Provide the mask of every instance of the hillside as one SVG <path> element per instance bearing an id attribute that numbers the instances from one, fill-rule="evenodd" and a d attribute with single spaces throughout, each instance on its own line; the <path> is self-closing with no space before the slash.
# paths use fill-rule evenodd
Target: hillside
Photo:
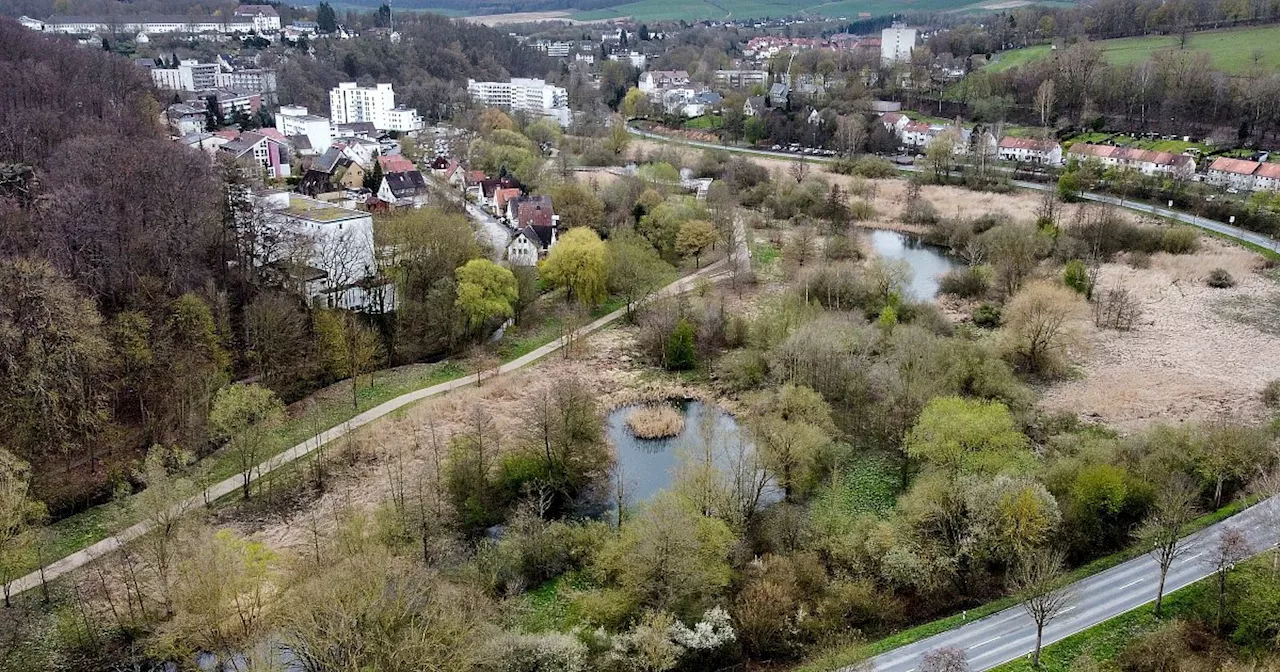
<path id="1" fill-rule="evenodd" d="M 1249 27 L 1194 33 L 1188 37 L 1186 50 L 1208 53 L 1212 67 L 1231 74 L 1244 74 L 1254 65 L 1256 55 L 1258 64 L 1268 72 L 1280 67 L 1280 26 Z M 1179 35 L 1151 35 L 1147 36 L 1105 40 L 1097 42 L 1109 64 L 1120 66 L 1144 62 L 1157 52 L 1179 49 Z M 1002 52 L 999 58 L 988 67 L 993 71 L 1001 71 L 1046 57 L 1053 52 L 1046 44 Z"/>

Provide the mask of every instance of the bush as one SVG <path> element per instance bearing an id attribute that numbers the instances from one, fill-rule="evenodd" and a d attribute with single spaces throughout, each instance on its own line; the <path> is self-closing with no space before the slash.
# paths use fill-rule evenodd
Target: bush
<path id="1" fill-rule="evenodd" d="M 1236 282 L 1229 272 L 1221 268 L 1214 268 L 1208 275 L 1206 279 L 1207 286 L 1214 288 L 1230 288 L 1235 286 Z"/>
<path id="2" fill-rule="evenodd" d="M 849 205 L 849 214 L 852 220 L 856 222 L 864 221 L 872 219 L 876 217 L 877 213 L 875 209 L 869 202 L 862 200 L 854 200 Z"/>
<path id="3" fill-rule="evenodd" d="M 953 269 L 942 276 L 939 286 L 940 292 L 963 298 L 978 298 L 985 295 L 990 288 L 991 280 L 991 273 L 989 268 L 984 266 L 969 266 Z"/>
<path id="4" fill-rule="evenodd" d="M 769 370 L 767 357 L 761 351 L 754 349 L 746 349 L 727 352 L 715 365 L 715 376 L 727 389 L 733 392 L 739 392 L 760 387 L 764 384 Z"/>
<path id="5" fill-rule="evenodd" d="M 666 365 L 668 369 L 673 371 L 690 370 L 696 367 L 697 363 L 695 343 L 695 332 L 691 323 L 686 319 L 681 319 L 669 337 L 666 350 Z"/>
<path id="6" fill-rule="evenodd" d="M 504 633 L 491 643 L 495 662 L 493 668 L 496 672 L 539 672 L 545 670 L 555 670 L 559 672 L 581 672 L 587 669 L 587 646 L 574 637 L 561 633 L 548 633 L 528 634 Z"/>
<path id="7" fill-rule="evenodd" d="M 904 208 L 900 218 L 902 222 L 909 224 L 924 225 L 930 225 L 938 223 L 938 215 L 936 210 L 931 202 L 923 198 L 918 198 L 908 202 Z"/>
<path id="8" fill-rule="evenodd" d="M 983 328 L 992 329 L 998 328 L 1001 323 L 1002 313 L 1001 308 L 998 304 L 991 302 L 984 302 L 974 309 L 972 316 L 975 325 Z"/>
<path id="9" fill-rule="evenodd" d="M 863 257 L 862 251 L 851 237 L 844 235 L 838 235 L 829 237 L 824 247 L 824 253 L 827 259 L 833 261 L 857 260 Z"/>
<path id="10" fill-rule="evenodd" d="M 1184 621 L 1174 620 L 1149 633 L 1140 636 L 1130 642 L 1118 656 L 1117 663 L 1123 672 L 1166 672 L 1180 669 L 1180 664 L 1191 657 L 1191 650 L 1188 642 L 1191 636 L 1191 626 Z"/>
<path id="11" fill-rule="evenodd" d="M 889 178 L 897 176 L 898 172 L 895 166 L 888 160 L 873 156 L 864 156 L 856 159 L 842 158 L 830 164 L 830 171 L 845 175 L 854 175 L 865 178 Z"/>
<path id="12" fill-rule="evenodd" d="M 1088 268 L 1082 260 L 1075 259 L 1068 262 L 1065 267 L 1063 275 L 1063 281 L 1065 285 L 1078 293 L 1088 297 L 1092 296 L 1093 282 Z"/>
<path id="13" fill-rule="evenodd" d="M 1262 392 L 1262 400 L 1265 405 L 1270 408 L 1275 408 L 1280 407 L 1280 380 L 1272 380 L 1266 384 Z"/>
<path id="14" fill-rule="evenodd" d="M 1174 226 L 1164 232 L 1161 243 L 1161 249 L 1165 252 L 1171 254 L 1190 254 L 1196 252 L 1199 248 L 1199 232 L 1191 226 Z"/>
<path id="15" fill-rule="evenodd" d="M 1117 284 L 1101 294 L 1093 304 L 1094 321 L 1096 327 L 1125 331 L 1132 330 L 1142 315 L 1142 306 L 1136 295 L 1123 285 Z"/>

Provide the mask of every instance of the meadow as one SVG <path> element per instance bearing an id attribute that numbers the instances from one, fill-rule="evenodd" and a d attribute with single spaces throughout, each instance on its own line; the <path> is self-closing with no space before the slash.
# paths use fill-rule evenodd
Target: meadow
<path id="1" fill-rule="evenodd" d="M 1201 32 L 1190 35 L 1186 50 L 1207 52 L 1214 68 L 1232 74 L 1246 74 L 1252 66 L 1256 57 L 1259 65 L 1267 72 L 1280 68 L 1280 26 L 1256 26 L 1252 27 Z M 1114 65 L 1126 65 L 1144 62 L 1157 52 L 1179 48 L 1179 38 L 1175 35 L 1152 35 L 1099 41 L 1098 45 L 1107 61 Z M 1052 51 L 1048 45 L 1038 45 L 1004 52 L 986 68 L 990 71 L 997 72 L 1019 66 L 1050 55 Z"/>
<path id="2" fill-rule="evenodd" d="M 716 19 L 758 17 L 778 17 L 803 14 L 834 18 L 852 19 L 865 12 L 875 17 L 911 11 L 940 11 L 978 9 L 984 4 L 966 0 L 837 0 L 831 3 L 818 0 L 783 0 L 776 2 L 761 0 L 638 0 L 600 9 L 572 13 L 572 18 L 580 20 L 594 20 L 625 16 L 642 21 Z"/>

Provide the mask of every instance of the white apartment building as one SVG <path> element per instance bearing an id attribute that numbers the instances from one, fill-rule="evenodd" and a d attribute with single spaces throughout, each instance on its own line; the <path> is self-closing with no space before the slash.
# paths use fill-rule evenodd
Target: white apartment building
<path id="1" fill-rule="evenodd" d="M 634 68 L 641 69 L 647 67 L 648 60 L 646 55 L 633 50 L 626 53 L 617 53 L 609 54 L 608 58 L 612 61 L 627 62 Z"/>
<path id="2" fill-rule="evenodd" d="M 216 88 L 238 89 L 249 90 L 264 93 L 274 93 L 277 88 L 275 71 L 268 69 L 247 69 L 229 72 L 217 72 L 214 78 Z"/>
<path id="3" fill-rule="evenodd" d="M 140 32 L 149 34 L 166 33 L 225 33 L 251 33 L 257 30 L 254 21 L 247 17 L 232 16 L 227 18 L 151 15 L 143 15 L 126 17 L 54 15 L 42 23 L 39 31 L 67 34 L 136 34 Z M 25 25 L 34 29 L 37 22 L 29 20 Z"/>
<path id="4" fill-rule="evenodd" d="M 913 28 L 907 28 L 901 24 L 894 24 L 893 26 L 882 30 L 881 41 L 881 54 L 882 62 L 889 64 L 901 62 L 909 62 L 917 39 L 917 30 Z"/>
<path id="5" fill-rule="evenodd" d="M 220 68 L 215 64 L 203 64 L 193 59 L 181 60 L 177 68 L 154 68 L 150 70 L 153 81 L 158 88 L 176 91 L 200 91 L 217 88 L 217 76 Z"/>
<path id="6" fill-rule="evenodd" d="M 277 10 L 272 5 L 245 4 L 237 7 L 234 11 L 234 16 L 251 20 L 259 33 L 280 31 L 281 23 Z"/>
<path id="7" fill-rule="evenodd" d="M 280 133 L 286 136 L 305 136 L 313 150 L 319 153 L 324 152 L 332 143 L 333 138 L 329 118 L 309 114 L 307 108 L 303 106 L 282 106 L 275 116 L 275 126 Z"/>
<path id="8" fill-rule="evenodd" d="M 558 58 L 565 58 L 569 56 L 572 50 L 573 43 L 565 41 L 559 41 L 553 42 L 545 40 L 539 40 L 533 44 L 534 48 L 547 54 L 548 56 Z"/>
<path id="9" fill-rule="evenodd" d="M 543 79 L 513 78 L 508 82 L 481 82 L 474 80 L 468 80 L 468 92 L 473 99 L 486 105 L 507 108 L 516 111 L 524 111 L 534 114 L 555 116 L 559 118 L 566 115 L 568 102 L 565 88 L 547 84 Z"/>
<path id="10" fill-rule="evenodd" d="M 715 75 L 715 81 L 718 86 L 732 88 L 749 88 L 758 84 L 763 85 L 767 83 L 768 72 L 764 70 L 716 70 Z"/>
<path id="11" fill-rule="evenodd" d="M 372 123 L 377 130 L 406 132 L 421 129 L 423 125 L 421 118 L 416 111 L 395 105 L 393 86 L 389 83 L 380 83 L 373 87 L 360 87 L 354 82 L 344 82 L 330 92 L 331 117 L 333 124 Z"/>

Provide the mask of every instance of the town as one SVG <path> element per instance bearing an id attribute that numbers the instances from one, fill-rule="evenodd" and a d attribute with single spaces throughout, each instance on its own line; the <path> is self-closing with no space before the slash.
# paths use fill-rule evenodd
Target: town
<path id="1" fill-rule="evenodd" d="M 1269 670 L 1280 664 L 1280 163 L 1280 13 L 1273 6 L 1129 0 L 990 3 L 706 3 L 418 0 L 242 4 L 229 0 L 0 0 L 0 204 L 0 670 L 439 670 L 452 672 L 1063 671 Z"/>

